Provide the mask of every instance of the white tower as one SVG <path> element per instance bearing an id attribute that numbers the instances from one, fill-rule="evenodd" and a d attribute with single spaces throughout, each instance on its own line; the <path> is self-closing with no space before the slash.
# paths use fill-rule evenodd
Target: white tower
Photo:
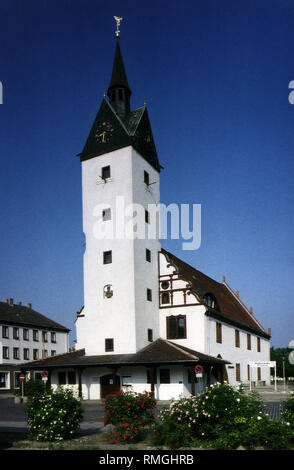
<path id="1" fill-rule="evenodd" d="M 160 200 L 159 181 L 160 168 L 146 106 L 130 112 L 130 98 L 131 92 L 126 75 L 118 39 L 116 49 L 111 80 L 108 90 L 109 101 L 104 97 L 84 148 L 80 156 L 82 164 L 83 224 L 86 244 L 84 259 L 84 307 L 78 315 L 76 323 L 77 333 L 77 349 L 85 348 L 87 355 L 121 354 L 134 353 L 159 337 L 158 284 L 158 253 L 161 249 L 158 237 L 153 239 L 128 237 L 126 233 L 117 233 L 122 228 L 120 224 L 132 204 L 140 204 L 143 208 L 143 226 L 148 227 L 148 204 L 158 204 Z M 107 235 L 103 238 L 97 234 L 106 231 Z"/>

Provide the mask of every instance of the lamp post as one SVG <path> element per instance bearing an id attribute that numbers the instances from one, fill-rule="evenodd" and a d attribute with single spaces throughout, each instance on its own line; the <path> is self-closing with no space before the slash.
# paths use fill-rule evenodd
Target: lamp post
<path id="1" fill-rule="evenodd" d="M 285 356 L 282 357 L 283 363 L 283 372 L 284 388 L 284 393 L 286 392 L 285 381 Z"/>

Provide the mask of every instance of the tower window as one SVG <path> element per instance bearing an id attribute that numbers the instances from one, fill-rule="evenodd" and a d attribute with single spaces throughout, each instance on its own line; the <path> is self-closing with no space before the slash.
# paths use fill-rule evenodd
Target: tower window
<path id="1" fill-rule="evenodd" d="M 148 301 L 152 301 L 152 290 L 148 288 L 147 289 L 147 299 Z"/>
<path id="2" fill-rule="evenodd" d="M 146 249 L 146 261 L 151 262 L 151 251 L 148 249 Z"/>
<path id="3" fill-rule="evenodd" d="M 145 222 L 148 223 L 149 223 L 149 214 L 148 210 L 145 210 Z"/>
<path id="4" fill-rule="evenodd" d="M 105 340 L 105 352 L 110 352 L 114 351 L 114 342 L 113 338 L 108 338 L 106 339 Z"/>
<path id="5" fill-rule="evenodd" d="M 153 341 L 153 331 L 152 329 L 148 329 L 148 341 L 151 342 Z"/>
<path id="6" fill-rule="evenodd" d="M 107 252 L 103 252 L 103 264 L 111 264 L 112 262 L 112 251 L 105 251 Z"/>
<path id="7" fill-rule="evenodd" d="M 186 338 L 186 316 L 180 315 L 178 316 L 171 316 L 166 318 L 167 339 L 181 339 Z"/>
<path id="8" fill-rule="evenodd" d="M 110 178 L 111 173 L 110 170 L 110 166 L 106 166 L 102 168 L 101 172 L 101 176 L 103 180 L 105 180 L 109 178 Z"/>
<path id="9" fill-rule="evenodd" d="M 170 298 L 169 293 L 165 292 L 163 294 L 162 292 L 161 298 L 161 302 L 162 304 L 166 304 L 170 303 Z"/>
<path id="10" fill-rule="evenodd" d="M 111 208 L 106 208 L 108 209 L 104 209 L 102 212 L 102 220 L 105 221 L 111 220 Z"/>
<path id="11" fill-rule="evenodd" d="M 149 173 L 144 170 L 144 182 L 148 187 L 149 185 Z"/>

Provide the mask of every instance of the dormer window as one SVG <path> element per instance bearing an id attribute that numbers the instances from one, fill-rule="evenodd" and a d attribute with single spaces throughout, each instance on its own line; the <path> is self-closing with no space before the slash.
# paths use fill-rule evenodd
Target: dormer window
<path id="1" fill-rule="evenodd" d="M 211 294 L 206 294 L 203 299 L 204 299 L 204 303 L 205 305 L 214 309 L 218 309 L 217 303 L 215 297 Z"/>

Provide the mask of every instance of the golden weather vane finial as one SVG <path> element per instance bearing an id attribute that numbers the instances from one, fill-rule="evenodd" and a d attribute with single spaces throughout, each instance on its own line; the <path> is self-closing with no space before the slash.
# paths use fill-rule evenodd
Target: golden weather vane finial
<path id="1" fill-rule="evenodd" d="M 120 23 L 123 19 L 122 17 L 114 16 L 114 18 L 116 22 L 117 29 L 116 30 L 116 37 L 118 38 L 120 37 L 120 33 L 119 26 L 120 28 Z"/>

